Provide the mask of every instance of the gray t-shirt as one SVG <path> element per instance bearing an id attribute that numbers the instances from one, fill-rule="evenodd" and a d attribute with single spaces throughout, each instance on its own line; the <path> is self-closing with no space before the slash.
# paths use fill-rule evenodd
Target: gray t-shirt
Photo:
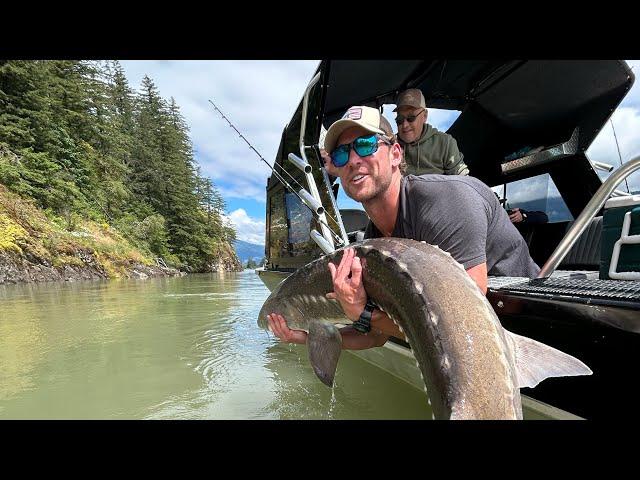
<path id="1" fill-rule="evenodd" d="M 399 211 L 392 237 L 416 239 L 435 245 L 448 252 L 467 269 L 486 262 L 488 274 L 498 276 L 517 276 L 535 278 L 541 270 L 530 257 L 525 240 L 511 222 L 507 214 L 490 188 L 476 178 L 467 176 L 426 174 L 421 176 L 409 175 L 401 179 Z M 366 238 L 374 238 L 383 236 L 370 221 L 364 234 Z"/>

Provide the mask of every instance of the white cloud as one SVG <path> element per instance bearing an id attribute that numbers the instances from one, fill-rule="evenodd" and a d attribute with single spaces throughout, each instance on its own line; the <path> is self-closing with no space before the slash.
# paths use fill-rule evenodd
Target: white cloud
<path id="1" fill-rule="evenodd" d="M 621 155 L 624 161 L 629 160 L 640 153 L 640 112 L 639 108 L 621 107 L 616 110 L 612 116 L 612 121 L 615 128 L 615 132 L 620 148 Z M 640 87 L 636 90 L 640 91 Z"/>
<path id="2" fill-rule="evenodd" d="M 230 213 L 226 218 L 233 223 L 236 228 L 237 234 L 237 239 L 260 245 L 264 245 L 265 239 L 265 221 L 260 220 L 249 217 L 244 209 L 240 208 Z"/>
<path id="3" fill-rule="evenodd" d="M 533 200 L 547 197 L 550 174 L 541 174 L 541 175 L 509 183 L 507 187 L 507 198 L 511 204 L 515 204 L 525 202 L 529 202 Z"/>
<path id="4" fill-rule="evenodd" d="M 624 163 L 640 154 L 640 113 L 640 109 L 631 107 L 619 107 L 605 125 L 587 151 L 587 156 L 591 160 L 610 164 L 616 168 L 620 167 L 620 157 Z M 640 189 L 640 172 L 636 171 L 627 180 L 631 190 Z M 597 171 L 601 178 L 607 178 L 609 173 Z M 631 93 L 640 91 L 640 87 L 633 86 Z M 626 191 L 624 182 L 618 187 Z M 616 145 L 615 137 L 619 144 L 620 154 Z M 616 134 L 611 126 L 612 120 Z"/>

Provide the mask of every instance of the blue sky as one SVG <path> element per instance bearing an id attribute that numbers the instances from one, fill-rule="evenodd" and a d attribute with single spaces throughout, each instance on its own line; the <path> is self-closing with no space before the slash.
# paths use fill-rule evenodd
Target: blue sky
<path id="1" fill-rule="evenodd" d="M 319 60 L 282 61 L 239 61 L 233 60 L 211 61 L 171 61 L 129 60 L 121 62 L 132 88 L 137 91 L 145 74 L 151 78 L 164 98 L 174 97 L 189 127 L 196 160 L 201 167 L 201 173 L 211 178 L 225 198 L 229 217 L 236 227 L 239 239 L 260 244 L 264 243 L 265 201 L 265 186 L 270 170 L 233 130 L 207 100 L 212 100 L 268 162 L 272 163 L 277 151 L 282 131 L 300 100 L 308 82 L 319 64 Z M 640 153 L 640 80 L 637 79 L 632 89 L 612 117 L 623 162 Z M 620 162 L 609 121 L 587 152 L 591 159 L 619 166 Z M 429 109 L 429 123 L 441 130 L 446 130 L 457 117 L 457 113 Z M 341 194 L 338 200 L 340 207 L 361 207 Z M 630 188 L 640 188 L 640 172 L 635 172 L 630 181 Z M 640 61 L 628 61 L 635 74 L 639 75 Z M 387 106 L 384 113 L 394 126 L 392 106 Z"/>

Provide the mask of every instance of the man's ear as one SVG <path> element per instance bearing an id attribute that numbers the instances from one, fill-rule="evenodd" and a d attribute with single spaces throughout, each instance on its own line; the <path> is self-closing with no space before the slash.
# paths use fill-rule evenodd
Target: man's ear
<path id="1" fill-rule="evenodd" d="M 403 152 L 402 148 L 400 144 L 396 142 L 395 144 L 390 147 L 390 152 L 392 156 L 391 163 L 392 167 L 398 167 L 400 164 L 402 160 Z"/>

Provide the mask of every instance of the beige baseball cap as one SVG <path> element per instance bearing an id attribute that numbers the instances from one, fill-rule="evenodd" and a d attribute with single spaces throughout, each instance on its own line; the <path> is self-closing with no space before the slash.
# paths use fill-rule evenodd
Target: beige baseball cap
<path id="1" fill-rule="evenodd" d="M 351 106 L 345 113 L 341 119 L 333 123 L 328 130 L 324 139 L 324 147 L 327 152 L 332 152 L 335 148 L 338 139 L 343 132 L 349 128 L 356 126 L 361 127 L 370 132 L 380 134 L 386 136 L 389 140 L 393 140 L 394 134 L 391 126 L 387 119 L 382 115 L 378 109 L 365 106 Z"/>
<path id="2" fill-rule="evenodd" d="M 397 111 L 400 107 L 404 106 L 408 106 L 416 108 L 426 108 L 426 104 L 424 96 L 421 90 L 417 89 L 407 89 L 399 94 L 396 103 L 396 107 L 393 111 Z"/>

